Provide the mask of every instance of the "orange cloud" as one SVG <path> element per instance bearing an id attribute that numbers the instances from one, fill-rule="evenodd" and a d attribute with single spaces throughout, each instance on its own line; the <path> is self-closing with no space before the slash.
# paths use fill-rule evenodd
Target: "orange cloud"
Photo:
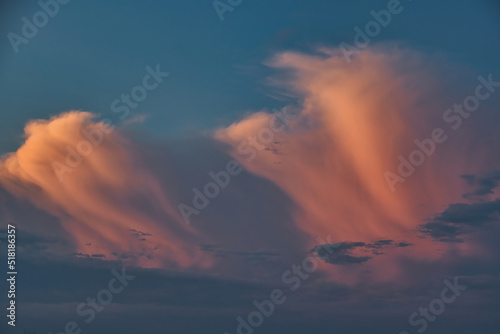
<path id="1" fill-rule="evenodd" d="M 117 131 L 112 132 L 106 124 L 93 121 L 94 115 L 86 112 L 71 111 L 48 120 L 39 120 L 28 123 L 25 128 L 26 142 L 14 153 L 4 156 L 0 162 L 0 184 L 17 197 L 27 199 L 40 208 L 59 218 L 61 223 L 74 239 L 76 252 L 86 254 L 104 254 L 107 259 L 121 259 L 137 265 L 152 267 L 171 265 L 183 267 L 210 265 L 210 260 L 190 244 L 198 239 L 196 232 L 182 221 L 170 195 L 163 190 L 158 180 L 141 161 L 137 147 Z"/>
<path id="2" fill-rule="evenodd" d="M 400 251 L 421 258 L 436 258 L 440 255 L 429 241 L 419 239 L 415 229 L 424 220 L 447 204 L 460 198 L 460 185 L 454 173 L 443 174 L 444 168 L 453 171 L 453 165 L 463 161 L 463 157 L 455 155 L 454 159 L 443 165 L 438 152 L 427 158 L 426 162 L 393 193 L 384 175 L 386 171 L 395 171 L 398 165 L 397 156 L 407 154 L 416 148 L 413 141 L 441 124 L 432 124 L 442 111 L 433 91 L 438 83 L 430 73 L 422 70 L 422 60 L 412 52 L 395 51 L 391 53 L 370 50 L 359 54 L 349 65 L 337 50 L 321 50 L 326 54 L 314 56 L 288 52 L 279 55 L 270 62 L 271 66 L 287 70 L 289 74 L 286 79 L 275 83 L 288 86 L 303 102 L 300 115 L 288 122 L 287 130 L 275 134 L 274 142 L 270 143 L 249 162 L 239 144 L 254 135 L 270 121 L 273 115 L 260 112 L 216 132 L 216 138 L 233 146 L 232 154 L 247 170 L 271 180 L 288 194 L 297 205 L 294 217 L 296 226 L 311 235 L 311 246 L 317 245 L 316 238 L 330 235 L 334 242 L 349 241 L 365 241 L 372 242 L 381 238 L 412 242 L 419 244 Z M 379 273 L 387 278 L 397 273 L 397 266 L 388 267 Z M 381 265 L 379 259 L 371 262 Z"/>

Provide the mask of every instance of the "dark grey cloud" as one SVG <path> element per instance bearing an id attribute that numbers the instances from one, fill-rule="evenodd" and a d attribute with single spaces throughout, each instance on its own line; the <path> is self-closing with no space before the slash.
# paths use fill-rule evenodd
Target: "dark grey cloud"
<path id="1" fill-rule="evenodd" d="M 130 230 L 134 236 L 140 237 L 145 236 L 152 236 L 152 234 L 151 233 L 147 233 L 133 229 L 130 229 Z"/>
<path id="2" fill-rule="evenodd" d="M 492 195 L 500 183 L 500 170 L 495 170 L 482 174 L 466 174 L 461 176 L 472 190 L 463 194 L 463 198 L 468 199 L 471 203 L 457 203 L 451 204 L 442 212 L 438 214 L 427 222 L 419 226 L 419 231 L 423 234 L 442 242 L 464 242 L 463 236 L 474 231 L 478 231 L 479 228 L 497 223 L 500 218 L 500 199 L 492 199 L 487 196 Z"/>
<path id="3" fill-rule="evenodd" d="M 102 254 L 89 254 L 78 252 L 79 253 L 74 253 L 75 258 L 76 257 L 87 258 L 106 258 L 106 255 Z"/>
<path id="4" fill-rule="evenodd" d="M 451 204 L 442 212 L 428 222 L 420 226 L 419 230 L 423 233 L 437 240 L 445 242 L 463 242 L 461 236 L 472 231 L 472 230 L 483 226 L 489 224 L 497 223 L 500 218 L 500 198 L 496 200 L 476 203 L 461 203 Z"/>
<path id="5" fill-rule="evenodd" d="M 358 264 L 366 262 L 372 258 L 371 256 L 363 255 L 354 255 L 353 251 L 357 250 L 361 252 L 368 253 L 375 255 L 382 255 L 381 249 L 407 247 L 413 245 L 406 242 L 400 242 L 396 243 L 392 240 L 381 239 L 373 243 L 357 242 L 346 242 L 325 244 L 316 246 L 310 251 L 315 254 L 325 262 L 336 265 L 343 265 Z"/>
<path id="6" fill-rule="evenodd" d="M 367 261 L 372 258 L 369 256 L 354 256 L 351 254 L 352 250 L 362 247 L 366 247 L 366 244 L 363 242 L 341 242 L 343 243 L 330 244 L 326 244 L 315 246 L 311 251 L 327 263 L 338 265 L 346 265 L 363 263 Z"/>
<path id="7" fill-rule="evenodd" d="M 496 170 L 487 173 L 481 176 L 476 175 L 472 174 L 460 175 L 466 181 L 468 185 L 475 188 L 470 192 L 464 194 L 463 197 L 467 199 L 472 198 L 479 196 L 483 196 L 493 194 L 493 190 L 498 187 L 500 180 L 500 170 Z"/>

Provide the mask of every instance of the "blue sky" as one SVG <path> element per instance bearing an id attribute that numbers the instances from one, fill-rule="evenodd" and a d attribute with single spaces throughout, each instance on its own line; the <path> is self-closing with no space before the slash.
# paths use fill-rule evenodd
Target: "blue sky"
<path id="1" fill-rule="evenodd" d="M 371 19 L 370 11 L 386 8 L 388 1 L 273 1 L 269 2 L 245 1 L 232 12 L 226 12 L 222 23 L 210 1 L 189 2 L 172 0 L 116 3 L 92 1 L 74 1 L 62 6 L 59 13 L 27 44 L 20 46 L 20 52 L 16 54 L 7 38 L 3 38 L 0 86 L 0 109 L 4 118 L 0 130 L 0 152 L 8 152 L 20 144 L 13 139 L 20 134 L 24 123 L 33 118 L 44 118 L 72 109 L 91 111 L 103 115 L 110 114 L 110 103 L 121 94 L 128 91 L 142 79 L 145 66 L 160 64 L 162 69 L 171 73 L 171 77 L 133 112 L 150 115 L 144 126 L 158 134 L 178 134 L 182 131 L 194 131 L 226 125 L 238 119 L 244 111 L 278 107 L 284 104 L 270 96 L 266 79 L 271 71 L 262 64 L 276 52 L 286 50 L 310 51 L 319 46 L 335 46 L 353 39 L 355 26 L 362 26 Z M 478 74 L 489 71 L 496 67 L 500 52 L 498 38 L 500 9 L 491 1 L 462 1 L 407 1 L 402 3 L 404 8 L 372 43 L 395 42 L 462 64 Z M 9 1 L 2 13 L 2 33 L 20 32 L 23 16 L 31 17 L 40 8 L 35 1 L 21 3 Z"/>

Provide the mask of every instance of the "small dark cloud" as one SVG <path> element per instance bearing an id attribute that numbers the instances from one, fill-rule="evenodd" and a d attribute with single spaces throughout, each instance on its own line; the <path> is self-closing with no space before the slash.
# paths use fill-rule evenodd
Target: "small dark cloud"
<path id="1" fill-rule="evenodd" d="M 150 233 L 146 233 L 138 230 L 132 229 L 129 230 L 134 233 L 131 234 L 138 237 L 148 236 L 152 236 L 152 234 Z"/>
<path id="2" fill-rule="evenodd" d="M 73 253 L 72 255 L 77 258 L 86 259 L 102 259 L 106 258 L 106 255 L 102 254 L 88 254 L 79 252 L 77 253 Z"/>
<path id="3" fill-rule="evenodd" d="M 371 258 L 367 256 L 358 257 L 351 255 L 351 251 L 356 248 L 363 247 L 366 245 L 364 242 L 343 242 L 341 243 L 330 243 L 316 246 L 310 251 L 320 257 L 324 261 L 328 263 L 339 265 L 346 265 L 366 262 Z"/>
<path id="4" fill-rule="evenodd" d="M 137 241 L 145 242 L 143 241 L 147 241 L 146 237 L 151 236 L 153 235 L 150 233 L 148 233 L 134 229 L 130 229 L 129 231 L 133 233 L 131 234 L 139 240 Z"/>
<path id="5" fill-rule="evenodd" d="M 314 253 L 324 261 L 331 264 L 340 265 L 358 264 L 366 262 L 372 258 L 371 256 L 359 256 L 353 255 L 353 251 L 357 250 L 374 255 L 381 255 L 385 254 L 379 250 L 383 249 L 394 248 L 411 246 L 412 244 L 404 242 L 396 243 L 392 240 L 381 239 L 373 243 L 357 242 L 346 242 L 325 244 L 316 246 L 310 251 Z"/>
<path id="6" fill-rule="evenodd" d="M 267 151 L 272 152 L 272 153 L 277 155 L 278 154 L 279 154 L 278 150 L 275 148 L 268 147 L 263 150 Z"/>
<path id="7" fill-rule="evenodd" d="M 395 245 L 398 247 L 406 247 L 414 245 L 415 244 L 404 242 L 400 242 Z"/>
<path id="8" fill-rule="evenodd" d="M 464 194 L 463 197 L 467 199 L 477 197 L 493 194 L 493 190 L 498 187 L 500 180 L 500 171 L 492 171 L 481 176 L 473 175 L 474 174 L 460 175 L 466 181 L 468 185 L 475 188 L 470 192 Z"/>
<path id="9" fill-rule="evenodd" d="M 363 263 L 371 259 L 373 257 L 367 256 L 354 256 L 347 254 L 337 254 L 330 256 L 326 259 L 323 260 L 328 263 L 338 265 L 343 265 L 358 264 Z"/>
<path id="10" fill-rule="evenodd" d="M 421 232 L 437 240 L 444 242 L 462 242 L 463 240 L 460 236 L 465 234 L 476 228 L 499 221 L 500 215 L 500 199 L 492 201 L 467 204 L 468 203 L 458 203 L 449 205 L 447 209 L 426 223 L 421 225 L 419 229 Z"/>

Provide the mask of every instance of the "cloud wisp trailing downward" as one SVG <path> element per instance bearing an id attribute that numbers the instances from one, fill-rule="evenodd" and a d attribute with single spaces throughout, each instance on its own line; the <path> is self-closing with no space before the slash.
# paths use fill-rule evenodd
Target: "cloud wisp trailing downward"
<path id="1" fill-rule="evenodd" d="M 416 107 L 426 93 L 419 91 L 418 80 L 433 80 L 413 64 L 419 57 L 410 53 L 404 62 L 404 55 L 364 52 L 348 66 L 339 55 L 330 52 L 327 56 L 313 56 L 296 53 L 283 53 L 273 59 L 272 66 L 289 71 L 288 86 L 303 102 L 302 112 L 298 118 L 290 121 L 289 130 L 277 135 L 275 142 L 269 145 L 278 148 L 279 154 L 268 151 L 260 155 L 253 162 L 247 162 L 236 154 L 240 148 L 237 144 L 252 134 L 251 130 L 266 121 L 263 114 L 255 114 L 225 129 L 220 129 L 215 137 L 234 146 L 234 156 L 251 171 L 272 180 L 288 193 L 297 203 L 296 224 L 311 235 L 334 235 L 340 240 L 362 238 L 393 237 L 417 227 L 418 217 L 415 198 L 427 198 L 440 203 L 444 198 L 435 185 L 441 182 L 427 169 L 419 180 L 421 187 L 410 192 L 403 190 L 397 197 L 388 189 L 384 175 L 385 171 L 392 168 L 398 154 L 413 143 L 412 138 L 418 135 L 422 121 L 415 126 L 409 126 L 414 113 L 419 112 L 422 118 L 429 118 L 428 110 Z"/>
<path id="2" fill-rule="evenodd" d="M 63 227 L 71 234 L 78 254 L 102 254 L 109 259 L 122 259 L 141 266 L 161 266 L 168 263 L 182 267 L 207 264 L 205 257 L 198 252 L 192 251 L 189 242 L 196 240 L 196 232 L 181 222 L 168 190 L 161 187 L 156 177 L 142 162 L 138 147 L 118 131 L 108 134 L 99 146 L 94 146 L 86 156 L 80 156 L 73 169 L 64 175 L 64 182 L 59 182 L 58 170 L 53 168 L 55 162 L 61 164 L 76 159 L 74 155 L 85 151 L 78 150 L 79 145 L 87 139 L 84 134 L 96 128 L 105 128 L 105 124 L 93 121 L 94 116 L 90 113 L 73 111 L 59 115 L 47 121 L 39 120 L 28 123 L 25 128 L 25 143 L 15 152 L 4 157 L 0 163 L 0 184 L 17 197 L 31 201 L 36 206 L 59 218 Z"/>
<path id="3" fill-rule="evenodd" d="M 498 164 L 497 158 L 479 147 L 477 140 L 477 125 L 470 121 L 460 129 L 460 136 L 454 136 L 452 125 L 442 118 L 445 108 L 454 101 L 463 101 L 463 86 L 451 93 L 443 88 L 448 78 L 440 78 L 439 74 L 449 72 L 449 68 L 412 51 L 380 47 L 363 51 L 347 65 L 338 49 L 322 49 L 315 55 L 287 51 L 274 57 L 268 64 L 285 74 L 280 78 L 271 80 L 274 85 L 283 88 L 301 104 L 301 112 L 288 122 L 286 131 L 280 132 L 254 160 L 245 159 L 246 148 L 239 144 L 254 135 L 256 130 L 271 119 L 272 114 L 256 113 L 217 131 L 216 138 L 231 145 L 230 153 L 248 170 L 271 181 L 284 191 L 295 203 L 293 214 L 295 226 L 311 237 L 309 246 L 314 247 L 314 237 L 320 235 L 330 235 L 338 244 L 346 240 L 357 240 L 369 244 L 381 239 L 406 240 L 415 246 L 393 252 L 395 256 L 379 257 L 371 261 L 366 257 L 348 259 L 348 253 L 342 255 L 349 262 L 373 263 L 372 270 L 380 272 L 375 266 L 384 267 L 388 277 L 396 275 L 397 269 L 393 265 L 398 254 L 431 260 L 441 256 L 429 240 L 421 238 L 418 231 L 420 224 L 448 204 L 458 200 L 462 187 L 455 177 L 465 170 L 477 170 L 482 167 L 480 160 L 466 159 L 465 151 Z M 398 156 L 419 149 L 417 142 L 425 140 L 437 127 L 447 134 L 447 142 L 436 148 L 434 154 L 429 156 L 412 177 L 402 181 L 396 194 L 387 186 L 386 171 L 398 169 Z M 487 113 L 486 104 L 481 112 Z"/>

